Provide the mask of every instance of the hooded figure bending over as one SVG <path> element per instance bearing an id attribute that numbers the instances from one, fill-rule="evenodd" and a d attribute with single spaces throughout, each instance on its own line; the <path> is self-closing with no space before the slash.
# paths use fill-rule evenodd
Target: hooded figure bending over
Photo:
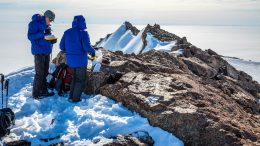
<path id="1" fill-rule="evenodd" d="M 85 31 L 86 27 L 86 25 L 85 18 L 81 15 L 79 15 L 74 17 L 74 19 L 72 23 L 72 28 L 69 29 L 65 31 L 60 43 L 60 49 L 66 53 L 66 62 L 69 67 L 72 68 L 73 73 L 73 77 L 70 90 L 70 95 L 69 99 L 73 101 L 73 102 L 77 102 L 81 101 L 80 97 L 85 87 L 85 83 L 87 76 L 87 70 L 86 72 L 88 61 L 87 54 L 89 54 L 93 57 L 95 57 L 95 51 L 92 47 L 90 41 L 89 35 L 87 31 Z"/>

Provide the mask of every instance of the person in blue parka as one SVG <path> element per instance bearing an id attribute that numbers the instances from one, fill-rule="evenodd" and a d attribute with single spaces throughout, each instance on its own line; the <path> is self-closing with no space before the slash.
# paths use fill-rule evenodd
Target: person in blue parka
<path id="1" fill-rule="evenodd" d="M 33 89 L 32 94 L 33 98 L 38 99 L 44 97 L 51 96 L 55 93 L 51 92 L 48 92 L 47 83 L 47 79 L 50 59 L 50 55 L 52 51 L 53 45 L 53 44 L 57 42 L 57 39 L 50 40 L 46 40 L 46 36 L 51 35 L 51 22 L 55 20 L 55 15 L 52 11 L 48 10 L 44 13 L 43 17 L 41 14 L 36 14 L 32 16 L 32 19 L 28 26 L 28 31 L 27 36 L 31 43 L 31 51 L 34 56 L 35 70 L 35 75 L 33 85 Z"/>
<path id="2" fill-rule="evenodd" d="M 74 17 L 74 19 L 72 23 L 72 28 L 69 29 L 65 31 L 60 43 L 60 49 L 64 52 L 66 53 L 66 62 L 69 67 L 72 68 L 73 76 L 73 77 L 70 90 L 70 95 L 69 99 L 73 101 L 73 102 L 77 102 L 81 101 L 80 97 L 85 87 L 85 82 L 87 77 L 87 73 L 86 68 L 87 70 L 88 59 L 87 54 L 89 54 L 93 57 L 95 57 L 95 51 L 92 47 L 90 41 L 89 35 L 87 31 L 84 29 L 88 28 L 86 26 L 85 18 L 81 15 L 79 15 Z"/>

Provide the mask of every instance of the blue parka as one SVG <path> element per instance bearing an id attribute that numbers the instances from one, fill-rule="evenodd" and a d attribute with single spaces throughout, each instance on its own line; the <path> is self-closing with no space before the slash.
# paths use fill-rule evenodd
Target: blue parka
<path id="1" fill-rule="evenodd" d="M 45 21 L 45 17 L 40 15 L 41 14 L 36 14 L 32 16 L 32 20 L 29 24 L 28 27 L 28 31 L 27 35 L 29 40 L 30 40 L 31 44 L 31 51 L 33 55 L 40 54 L 45 54 L 47 55 L 51 53 L 52 52 L 52 48 L 53 46 L 50 41 L 45 40 L 44 38 L 44 34 L 45 30 L 48 26 L 47 26 Z"/>
<path id="2" fill-rule="evenodd" d="M 67 65 L 71 67 L 83 67 L 87 66 L 88 61 L 87 60 L 87 53 L 91 54 L 92 56 L 95 55 L 95 51 L 91 46 L 90 39 L 87 31 L 85 31 L 86 27 L 86 25 L 85 18 L 81 15 L 77 16 L 75 16 L 73 21 L 72 24 L 72 28 L 69 29 L 65 31 L 60 43 L 60 49 L 66 53 L 66 55 Z"/>

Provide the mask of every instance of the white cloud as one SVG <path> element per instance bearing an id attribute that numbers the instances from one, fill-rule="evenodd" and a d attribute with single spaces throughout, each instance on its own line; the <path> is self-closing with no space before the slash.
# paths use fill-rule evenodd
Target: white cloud
<path id="1" fill-rule="evenodd" d="M 2 0 L 0 3 L 0 17 L 4 16 L 4 14 L 8 14 L 14 17 L 18 15 L 21 16 L 20 20 L 22 20 L 37 12 L 41 12 L 47 9 L 53 9 L 57 14 L 57 22 L 70 22 L 74 15 L 79 14 L 85 15 L 90 23 L 120 23 L 125 20 L 130 20 L 136 23 L 151 23 L 180 24 L 222 24 L 226 25 L 230 24 L 253 25 L 260 25 L 260 0 L 94 0 L 46 0 L 42 1 L 30 0 L 23 0 L 23 2 L 16 0 Z M 1 21 L 11 21 L 6 19 Z"/>

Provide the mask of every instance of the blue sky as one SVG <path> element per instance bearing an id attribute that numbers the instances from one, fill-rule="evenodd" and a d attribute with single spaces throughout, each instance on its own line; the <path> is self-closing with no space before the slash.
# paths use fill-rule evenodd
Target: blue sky
<path id="1" fill-rule="evenodd" d="M 138 24 L 156 23 L 168 25 L 174 24 L 181 25 L 260 25 L 260 0 L 94 0 L 46 0 L 42 1 L 38 0 L 14 0 L 1 0 L 0 5 L 0 11 L 1 23 L 18 22 L 28 22 L 32 14 L 37 13 L 41 13 L 47 9 L 53 10 L 57 15 L 56 23 L 67 23 L 71 21 L 74 15 L 79 14 L 83 14 L 87 19 L 88 23 L 115 24 L 121 23 L 126 20 Z"/>

